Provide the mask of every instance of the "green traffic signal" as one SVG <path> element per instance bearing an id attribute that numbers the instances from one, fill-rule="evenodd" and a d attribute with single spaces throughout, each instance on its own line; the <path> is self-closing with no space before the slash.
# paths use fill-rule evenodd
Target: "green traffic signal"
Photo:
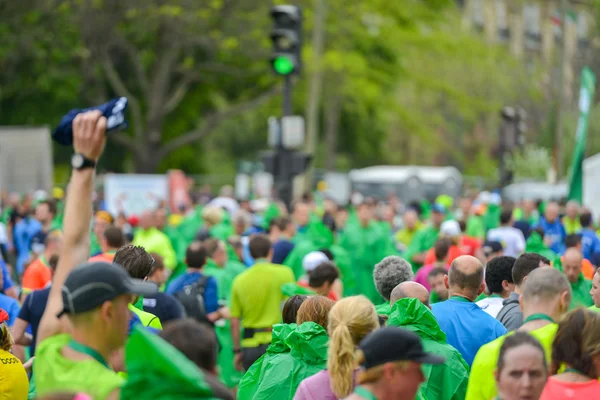
<path id="1" fill-rule="evenodd" d="M 274 59 L 273 63 L 273 67 L 276 73 L 277 73 L 281 75 L 287 75 L 294 71 L 294 64 L 291 59 L 285 56 L 278 56 Z"/>

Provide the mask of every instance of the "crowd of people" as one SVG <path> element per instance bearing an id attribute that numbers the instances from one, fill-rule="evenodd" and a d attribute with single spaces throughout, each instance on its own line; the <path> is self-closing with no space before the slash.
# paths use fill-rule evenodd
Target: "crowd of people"
<path id="1" fill-rule="evenodd" d="M 74 152 L 91 161 L 74 168 L 66 194 L 60 190 L 23 196 L 12 194 L 3 196 L 0 229 L 0 398 L 13 399 L 297 399 L 552 400 L 572 398 L 600 398 L 600 260 L 600 244 L 591 213 L 574 201 L 565 203 L 524 201 L 514 205 L 492 192 L 469 194 L 456 201 L 445 194 L 430 202 L 403 204 L 393 195 L 381 202 L 355 194 L 349 206 L 340 206 L 318 193 L 302 197 L 289 208 L 277 201 L 238 201 L 226 186 L 217 197 L 203 196 L 174 210 L 163 205 L 138 215 L 110 215 L 94 191 L 94 167 L 104 149 L 106 120 L 94 111 L 77 115 L 73 123 Z"/>

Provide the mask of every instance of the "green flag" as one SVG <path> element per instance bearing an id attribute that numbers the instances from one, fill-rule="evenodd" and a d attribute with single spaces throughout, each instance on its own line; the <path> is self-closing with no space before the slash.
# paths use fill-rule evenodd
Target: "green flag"
<path id="1" fill-rule="evenodd" d="M 569 189 L 568 200 L 576 200 L 581 203 L 583 200 L 583 162 L 585 155 L 586 142 L 590 108 L 593 102 L 595 83 L 595 77 L 593 73 L 588 67 L 584 67 L 581 77 L 581 84 L 579 104 L 580 113 L 578 123 L 576 137 L 576 144 L 570 171 Z"/>

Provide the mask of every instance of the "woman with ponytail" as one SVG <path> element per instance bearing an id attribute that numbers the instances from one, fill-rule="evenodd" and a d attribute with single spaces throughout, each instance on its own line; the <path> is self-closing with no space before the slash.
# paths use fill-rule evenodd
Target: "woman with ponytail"
<path id="1" fill-rule="evenodd" d="M 10 352 L 14 342 L 7 324 L 9 319 L 7 312 L 0 308 L 0 399 L 27 400 L 29 388 L 29 384 L 26 372 L 20 360 Z"/>
<path id="2" fill-rule="evenodd" d="M 368 334 L 379 327 L 379 320 L 374 306 L 365 296 L 354 296 L 342 299 L 335 304 L 329 313 L 327 330 L 330 338 L 329 343 L 327 369 L 303 381 L 298 388 L 294 397 L 295 400 L 331 400 L 344 398 L 352 393 L 355 385 L 355 373 L 356 369 L 355 350 L 360 341 Z"/>
<path id="3" fill-rule="evenodd" d="M 557 332 L 553 343 L 550 370 L 551 376 L 548 380 L 539 400 L 588 399 L 600 399 L 600 384 L 598 380 L 600 376 L 600 314 L 586 309 L 579 308 L 567 314 L 563 320 L 559 322 Z"/>

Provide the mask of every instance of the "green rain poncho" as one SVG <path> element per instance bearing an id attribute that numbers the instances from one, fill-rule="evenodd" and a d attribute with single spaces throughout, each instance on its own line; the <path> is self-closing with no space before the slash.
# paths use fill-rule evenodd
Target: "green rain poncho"
<path id="1" fill-rule="evenodd" d="M 392 307 L 392 311 L 386 325 L 401 327 L 414 332 L 422 339 L 424 351 L 444 357 L 446 361 L 442 364 L 436 365 L 422 365 L 422 369 L 427 381 L 421 385 L 420 392 L 425 399 L 446 400 L 463 400 L 466 395 L 469 373 L 469 367 L 459 352 L 446 342 L 446 335 L 441 330 L 434 316 L 429 309 L 416 299 L 410 298 L 404 298 L 397 301 Z"/>
<path id="2" fill-rule="evenodd" d="M 415 272 L 423 265 L 415 262 L 411 259 L 416 255 L 425 252 L 434 247 L 439 235 L 439 229 L 429 225 L 424 227 L 416 233 L 412 240 L 411 244 L 403 255 L 403 257 L 413 266 L 413 272 Z"/>
<path id="3" fill-rule="evenodd" d="M 321 222 L 316 222 L 311 224 L 309 229 L 305 237 L 306 239 L 296 244 L 293 249 L 285 260 L 283 264 L 291 268 L 297 280 L 305 274 L 302 264 L 303 259 L 309 252 L 327 249 L 333 254 L 334 261 L 340 272 L 340 278 L 344 286 L 344 296 L 348 296 L 357 294 L 355 275 L 352 269 L 350 258 L 348 253 L 345 249 L 338 245 L 334 244 L 334 236 L 330 229 Z"/>
<path id="4" fill-rule="evenodd" d="M 205 381 L 203 372 L 185 356 L 172 346 L 157 336 L 143 329 L 136 328 L 127 343 L 125 351 L 125 358 L 128 374 L 127 382 L 121 390 L 120 400 L 139 399 L 168 400 L 213 399 L 211 388 Z"/>
<path id="5" fill-rule="evenodd" d="M 483 218 L 477 215 L 473 215 L 468 218 L 466 228 L 466 234 L 467 236 L 476 238 L 481 240 L 485 240 L 486 234 L 485 224 Z"/>
<path id="6" fill-rule="evenodd" d="M 376 305 L 384 302 L 381 296 L 377 291 L 373 279 L 373 272 L 374 266 L 387 256 L 395 254 L 392 250 L 391 242 L 391 238 L 382 232 L 373 220 L 367 227 L 357 224 L 352 224 L 347 226 L 340 238 L 340 246 L 344 248 L 348 253 L 350 257 L 352 267 L 357 284 L 358 294 L 362 294 L 369 298 Z"/>
<path id="7" fill-rule="evenodd" d="M 484 223 L 487 230 L 493 229 L 498 227 L 500 223 L 500 216 L 502 212 L 501 206 L 496 204 L 488 204 L 486 212 L 483 218 Z"/>
<path id="8" fill-rule="evenodd" d="M 321 371 L 326 369 L 328 336 L 324 328 L 313 322 L 306 322 L 299 326 L 281 324 L 273 326 L 273 340 L 266 353 L 254 363 L 241 380 L 238 390 L 238 400 L 261 400 L 272 399 L 283 400 L 292 399 L 298 387 L 303 380 Z"/>
<path id="9" fill-rule="evenodd" d="M 545 245 L 542 237 L 539 233 L 534 231 L 530 235 L 526 242 L 525 252 L 530 253 L 536 253 L 547 258 L 551 261 L 555 260 L 557 257 L 556 253 L 554 252 Z"/>
<path id="10" fill-rule="evenodd" d="M 233 362 L 234 356 L 233 347 L 233 343 L 231 335 L 230 320 L 223 319 L 215 322 L 215 331 L 221 348 L 218 357 L 217 363 L 219 367 L 221 381 L 227 386 L 231 388 L 235 387 L 241 378 L 242 374 L 236 370 Z M 231 293 L 232 282 L 237 275 L 246 269 L 238 262 L 233 260 L 226 263 L 224 268 L 219 267 L 212 259 L 208 259 L 203 271 L 207 276 L 211 276 L 215 278 L 217 282 L 219 304 L 223 306 L 228 305 Z"/>

